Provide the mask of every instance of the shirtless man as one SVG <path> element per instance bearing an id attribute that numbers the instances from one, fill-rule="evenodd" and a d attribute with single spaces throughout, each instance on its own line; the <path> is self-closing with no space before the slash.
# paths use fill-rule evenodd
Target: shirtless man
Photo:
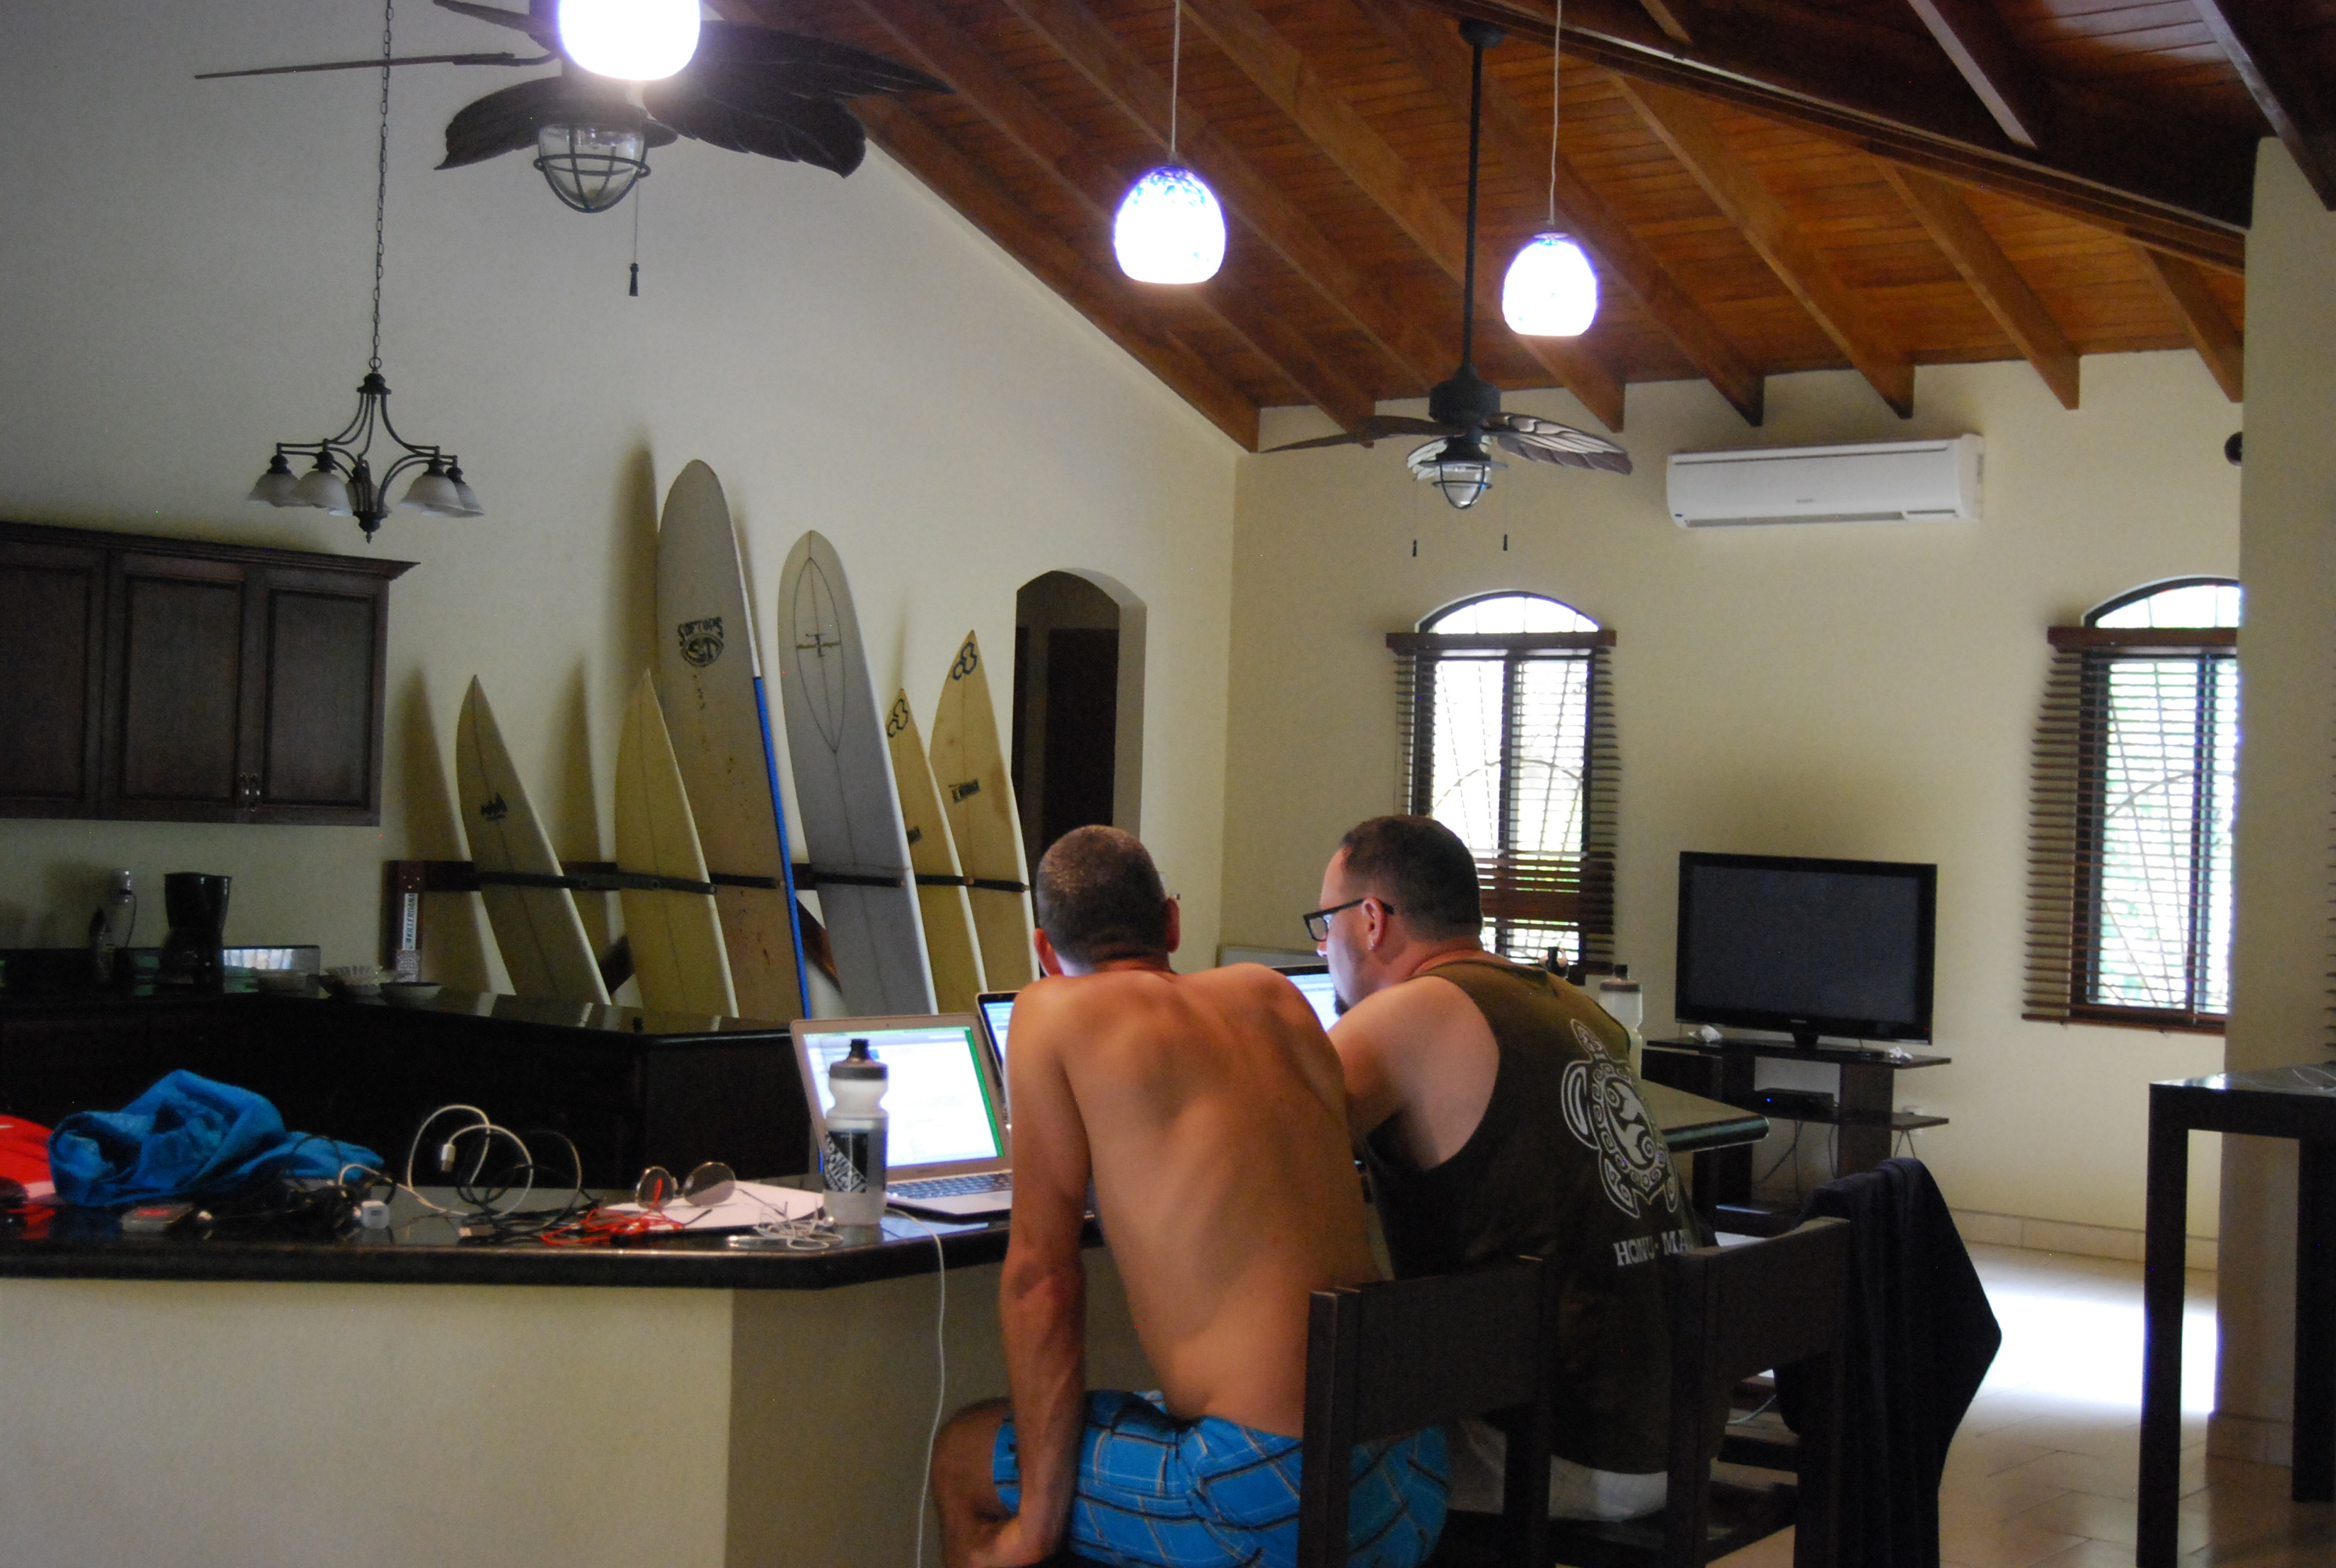
<path id="1" fill-rule="evenodd" d="M 1042 979 L 1017 998 L 1009 1068 L 1015 1140 L 1015 1202 L 998 1304 L 1012 1398 L 964 1410 L 940 1434 L 931 1467 L 950 1568 L 1040 1563 L 1060 1548 L 1102 1563 L 1176 1568 L 1294 1560 L 1309 1292 L 1377 1278 L 1352 1159 L 1338 1064 L 1307 1003 L 1283 978 L 1253 965 L 1177 976 L 1167 962 L 1180 938 L 1179 912 L 1140 842 L 1115 829 L 1087 826 L 1056 841 L 1035 877 Z M 1444 1437 L 1435 1430 L 1356 1450 L 1354 1563 L 1410 1568 L 1434 1546 L 1444 1514 Z M 1153 1395 L 1084 1388 L 1082 1222 L 1090 1179 L 1141 1342 L 1163 1386 Z"/>
<path id="2" fill-rule="evenodd" d="M 1483 950 L 1480 894 L 1473 855 L 1451 830 L 1429 817 L 1393 816 L 1368 820 L 1348 832 L 1323 876 L 1320 908 L 1307 918 L 1347 1009 L 1330 1033 L 1346 1076 L 1349 1119 L 1371 1173 L 1380 1217 L 1398 1276 L 1440 1273 L 1524 1251 L 1547 1255 L 1561 1271 L 1551 1508 L 1559 1516 L 1617 1520 L 1655 1511 L 1665 1503 L 1670 1349 L 1659 1258 L 1699 1243 L 1666 1149 L 1628 1069 L 1626 1032 L 1589 997 L 1541 969 L 1513 963 Z M 1498 1512 L 1504 1447 L 1497 1431 L 1474 1420 L 1459 1423 L 1451 1458 L 1449 1506 L 1474 1512 Z"/>

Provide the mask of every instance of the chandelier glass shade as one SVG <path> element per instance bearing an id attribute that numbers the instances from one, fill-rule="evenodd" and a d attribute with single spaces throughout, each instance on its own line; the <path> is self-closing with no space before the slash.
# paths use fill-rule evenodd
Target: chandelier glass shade
<path id="1" fill-rule="evenodd" d="M 699 0 L 559 0 L 558 23 L 561 46 L 579 66 L 600 75 L 638 82 L 664 79 L 682 70 L 694 56 L 700 33 Z"/>
<path id="2" fill-rule="evenodd" d="M 1575 336 L 1587 330 L 1596 317 L 1600 293 L 1595 272 L 1579 245 L 1566 234 L 1545 230 L 1516 253 L 1504 278 L 1502 311 L 1508 326 L 1522 336 Z"/>
<path id="3" fill-rule="evenodd" d="M 1170 165 L 1151 170 L 1130 190 L 1117 210 L 1114 229 L 1114 249 L 1124 274 L 1136 281 L 1161 284 L 1194 284 L 1213 277 L 1222 264 L 1227 241 L 1223 209 L 1209 186 L 1189 169 Z"/>
<path id="4" fill-rule="evenodd" d="M 557 123 L 541 125 L 537 131 L 538 157 L 533 162 L 559 199 L 572 209 L 588 213 L 604 211 L 617 205 L 650 170 L 643 156 L 646 140 L 643 129 Z"/>

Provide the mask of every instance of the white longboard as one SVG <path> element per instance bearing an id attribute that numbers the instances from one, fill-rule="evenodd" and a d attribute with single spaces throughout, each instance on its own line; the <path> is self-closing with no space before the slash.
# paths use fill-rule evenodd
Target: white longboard
<path id="1" fill-rule="evenodd" d="M 971 1013 L 987 986 L 963 874 L 920 735 L 904 689 L 888 710 L 885 729 L 913 868 L 919 880 L 918 896 L 939 1011 Z"/>
<path id="2" fill-rule="evenodd" d="M 1017 990 L 1037 977 L 1031 938 L 1035 921 L 1020 823 L 977 637 L 969 631 L 949 667 L 931 731 L 930 763 L 965 873 L 973 881 L 968 892 L 988 982 L 992 990 Z"/>
<path id="3" fill-rule="evenodd" d="M 933 990 L 898 795 L 847 579 L 832 545 L 815 531 L 798 539 L 783 569 L 777 607 L 786 734 L 804 841 L 845 1004 L 857 1016 L 925 1014 L 935 1010 Z"/>
<path id="4" fill-rule="evenodd" d="M 456 776 L 465 832 L 492 931 L 515 993 L 523 997 L 607 1005 L 609 998 L 572 895 L 564 886 L 517 884 L 492 879 L 513 874 L 548 883 L 564 874 L 511 763 L 481 682 L 474 677 L 462 704 L 456 738 Z"/>
<path id="5" fill-rule="evenodd" d="M 761 662 L 732 517 L 718 480 L 707 464 L 693 461 L 676 476 L 665 502 L 657 551 L 656 684 L 715 892 L 739 1014 L 757 1019 L 791 1020 L 803 1015 L 803 957 Z"/>
<path id="6" fill-rule="evenodd" d="M 620 875 L 657 879 L 663 887 L 621 886 L 620 894 L 642 1006 L 656 1011 L 735 1016 L 738 1011 L 723 933 L 691 810 L 651 676 L 645 672 L 628 702 L 618 740 L 615 793 L 617 862 Z"/>

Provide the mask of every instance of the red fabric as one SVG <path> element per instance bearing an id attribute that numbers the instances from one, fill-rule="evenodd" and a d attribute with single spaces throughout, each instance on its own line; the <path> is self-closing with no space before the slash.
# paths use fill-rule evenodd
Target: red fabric
<path id="1" fill-rule="evenodd" d="M 0 1117 L 0 1175 L 23 1184 L 34 1195 L 38 1196 L 51 1191 L 52 1174 L 48 1150 L 50 1129 L 13 1117 Z"/>

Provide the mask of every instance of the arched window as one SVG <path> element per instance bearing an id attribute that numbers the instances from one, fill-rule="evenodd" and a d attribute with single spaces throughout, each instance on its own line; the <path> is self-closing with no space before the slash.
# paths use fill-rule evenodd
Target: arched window
<path id="1" fill-rule="evenodd" d="M 1387 637 L 1397 659 L 1406 742 L 1398 809 L 1435 816 L 1455 830 L 1476 856 L 1484 892 L 1487 945 L 1514 958 L 1537 961 L 1556 949 L 1566 961 L 1611 961 L 1615 764 L 1612 728 L 1606 708 L 1606 663 L 1614 635 L 1568 605 L 1543 595 L 1506 591 L 1458 601 L 1422 619 L 1416 630 Z"/>
<path id="2" fill-rule="evenodd" d="M 2039 752 L 2029 1007 L 2032 1018 L 2218 1030 L 2228 1009 L 2239 683 L 2236 652 L 2242 589 L 2231 579 L 2197 578 L 2148 584 L 2096 607 L 2078 627 L 2051 628 L 2056 660 Z"/>

